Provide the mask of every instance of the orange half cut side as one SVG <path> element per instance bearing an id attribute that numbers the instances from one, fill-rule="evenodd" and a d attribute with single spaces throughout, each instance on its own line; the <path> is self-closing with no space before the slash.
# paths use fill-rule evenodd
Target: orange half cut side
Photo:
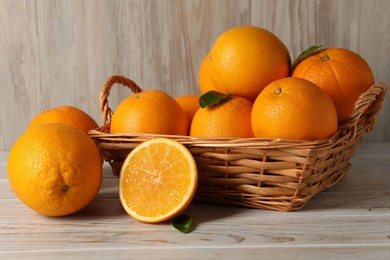
<path id="1" fill-rule="evenodd" d="M 142 222 L 153 223 L 157 223 L 169 220 L 178 215 L 187 208 L 195 194 L 198 178 L 196 163 L 190 151 L 182 144 L 177 141 L 166 138 L 154 138 L 140 144 L 129 153 L 122 166 L 119 179 L 119 195 L 122 206 L 129 215 Z"/>

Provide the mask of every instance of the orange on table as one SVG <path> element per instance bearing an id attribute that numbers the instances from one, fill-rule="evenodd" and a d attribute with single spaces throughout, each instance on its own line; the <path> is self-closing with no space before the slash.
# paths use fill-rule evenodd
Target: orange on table
<path id="1" fill-rule="evenodd" d="M 122 206 L 129 215 L 140 221 L 150 223 L 156 223 L 170 220 L 185 210 L 190 203 L 196 191 L 198 177 L 196 164 L 194 159 L 188 149 L 183 145 L 175 140 L 164 138 L 154 138 L 140 144 L 134 149 L 130 153 L 125 160 L 120 171 L 119 184 L 119 195 Z"/>
<path id="2" fill-rule="evenodd" d="M 23 203 L 35 211 L 41 214 L 49 216 L 62 216 L 74 213 L 85 207 L 95 196 L 98 192 L 102 181 L 102 161 L 99 150 L 91 138 L 80 130 L 65 124 L 50 123 L 41 125 L 28 129 L 25 133 L 21 135 L 12 148 L 8 160 L 8 177 L 13 190 Z"/>
<path id="3" fill-rule="evenodd" d="M 283 79 L 277 80 L 268 85 L 257 98 L 253 106 L 252 115 L 252 126 L 255 137 L 270 138 L 284 138 L 289 139 L 312 140 L 326 139 L 332 136 L 338 130 L 337 115 L 336 109 L 330 98 L 323 90 L 313 83 L 304 79 L 288 77 Z"/>
<path id="4" fill-rule="evenodd" d="M 111 121 L 110 130 L 111 133 L 141 133 L 158 134 L 181 135 L 188 135 L 190 122 L 186 113 L 176 100 L 165 92 L 158 90 L 147 90 L 130 96 L 121 102 L 115 110 Z"/>
<path id="5" fill-rule="evenodd" d="M 98 125 L 92 117 L 82 110 L 76 107 L 70 106 L 60 106 L 54 108 L 43 111 L 36 115 L 31 121 L 29 125 L 29 128 L 39 125 L 49 123 L 61 123 L 69 125 L 78 128 L 87 134 L 89 130 L 94 129 L 98 127 Z"/>
<path id="6" fill-rule="evenodd" d="M 222 89 L 227 93 L 238 96 L 244 97 L 253 102 L 265 86 L 277 79 L 287 77 L 290 69 L 290 55 L 288 49 L 280 39 L 272 33 L 265 29 L 253 26 L 239 26 L 226 31 L 220 35 L 211 50 L 208 67 L 211 80 L 216 87 Z"/>
<path id="7" fill-rule="evenodd" d="M 186 95 L 178 97 L 175 99 L 181 106 L 187 114 L 191 122 L 192 120 L 192 119 L 197 110 L 200 108 L 199 101 L 200 96 L 195 94 L 193 95 Z"/>
<path id="8" fill-rule="evenodd" d="M 191 125 L 190 134 L 191 136 L 206 137 L 231 137 L 240 138 L 253 137 L 253 134 L 251 126 L 251 114 L 253 103 L 244 98 L 236 96 L 230 96 L 227 101 L 200 109 L 194 115 Z"/>
<path id="9" fill-rule="evenodd" d="M 358 54 L 349 50 L 341 48 L 330 48 L 318 51 L 302 61 L 295 67 L 291 76 L 306 79 L 316 84 L 320 87 L 330 96 L 336 107 L 338 115 L 339 124 L 345 122 L 353 111 L 356 103 L 361 94 L 368 90 L 374 83 L 374 76 L 368 63 Z"/>
<path id="10" fill-rule="evenodd" d="M 220 92 L 224 92 L 223 89 L 217 89 L 217 88 L 211 80 L 209 72 L 209 69 L 208 64 L 209 66 L 210 53 L 207 53 L 207 54 L 202 61 L 201 65 L 200 65 L 198 78 L 199 82 L 200 90 L 202 94 L 207 93 L 207 92 L 212 90 Z"/>

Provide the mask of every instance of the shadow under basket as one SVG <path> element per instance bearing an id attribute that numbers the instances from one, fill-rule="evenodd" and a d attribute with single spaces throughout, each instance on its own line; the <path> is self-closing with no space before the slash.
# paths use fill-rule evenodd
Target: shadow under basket
<path id="1" fill-rule="evenodd" d="M 105 82 L 100 96 L 101 106 L 105 125 L 89 132 L 92 139 L 96 142 L 106 161 L 110 163 L 114 175 L 118 176 L 123 162 L 131 150 L 143 141 L 153 138 L 160 137 L 170 138 L 178 141 L 187 147 L 195 159 L 198 167 L 198 184 L 195 199 L 197 200 L 262 209 L 268 209 L 282 211 L 293 211 L 302 209 L 314 195 L 334 185 L 347 175 L 350 165 L 350 159 L 354 155 L 357 146 L 361 141 L 364 133 L 371 131 L 375 125 L 376 117 L 382 105 L 387 88 L 384 83 L 375 84 L 357 100 L 354 111 L 347 120 L 329 140 L 307 141 L 280 139 L 248 138 L 201 138 L 186 136 L 123 133 L 114 135 L 110 133 L 110 123 L 113 113 L 109 107 L 107 99 L 111 88 L 115 83 L 129 88 L 135 93 L 142 91 L 133 81 L 121 76 L 114 75 Z"/>

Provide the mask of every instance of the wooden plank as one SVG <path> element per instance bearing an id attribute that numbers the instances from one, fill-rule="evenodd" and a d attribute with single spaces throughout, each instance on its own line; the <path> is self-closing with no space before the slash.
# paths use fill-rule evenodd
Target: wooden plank
<path id="1" fill-rule="evenodd" d="M 284 245 L 326 246 L 347 245 L 390 245 L 389 211 L 375 214 L 359 214 L 349 215 L 327 214 L 306 214 L 302 212 L 290 213 L 272 212 L 204 204 L 193 203 L 186 212 L 192 216 L 195 224 L 195 230 L 189 235 L 184 235 L 174 230 L 169 223 L 154 225 L 137 222 L 120 209 L 118 203 L 110 199 L 103 202 L 99 201 L 99 210 L 88 208 L 77 214 L 63 218 L 50 218 L 23 210 L 13 210 L 15 217 L 0 222 L 0 251 L 53 250 L 85 249 L 87 245 L 92 248 L 143 248 L 149 250 L 156 248 L 178 248 L 205 247 L 209 245 L 215 247 L 258 247 Z"/>
<path id="2" fill-rule="evenodd" d="M 167 0 L 157 1 L 133 1 L 121 0 L 112 2 L 74 1 L 69 2 L 45 0 L 41 1 L 14 1 L 4 0 L 0 12 L 0 65 L 2 88 L 1 102 L 9 111 L 0 110 L 0 118 L 10 123 L 0 125 L 0 150 L 10 149 L 12 144 L 24 130 L 33 116 L 45 109 L 64 104 L 77 106 L 89 113 L 100 123 L 102 117 L 100 113 L 98 99 L 100 90 L 106 78 L 114 74 L 121 74 L 134 80 L 145 89 L 161 89 L 174 96 L 200 92 L 197 81 L 200 63 L 218 34 L 236 24 L 246 24 L 249 20 L 248 12 L 249 2 L 237 1 L 190 1 L 180 2 Z M 112 109 L 131 93 L 125 88 L 114 88 L 109 99 Z M 220 8 L 221 4 L 228 8 L 223 13 Z M 18 127 L 12 130 L 11 124 Z"/>
<path id="3" fill-rule="evenodd" d="M 235 247 L 223 247 L 219 248 L 211 247 L 198 247 L 194 246 L 190 248 L 154 247 L 151 251 L 147 251 L 143 248 L 123 248 L 105 249 L 94 248 L 86 250 L 71 249 L 67 250 L 46 251 L 34 250 L 0 252 L 0 257 L 7 259 L 24 259 L 28 256 L 28 259 L 46 259 L 50 258 L 59 259 L 84 259 L 88 258 L 99 259 L 115 259 L 119 258 L 134 259 L 200 259 L 243 259 L 244 255 L 246 259 L 310 259 L 366 259 L 387 260 L 390 252 L 389 245 L 345 245 L 315 246 L 317 247 L 293 245 L 294 246 L 244 247 L 237 248 Z"/>
<path id="4" fill-rule="evenodd" d="M 295 212 L 281 212 L 243 208 L 206 203 L 193 202 L 184 212 L 192 217 L 195 227 L 192 233 L 185 235 L 175 230 L 169 222 L 152 225 L 138 222 L 126 214 L 119 201 L 117 191 L 117 178 L 112 176 L 108 165 L 104 166 L 104 177 L 102 186 L 98 195 L 87 207 L 75 214 L 59 218 L 43 216 L 32 211 L 21 202 L 11 190 L 6 173 L 6 160 L 9 152 L 0 152 L 0 250 L 0 258 L 61 258 L 83 259 L 87 257 L 99 259 L 128 257 L 141 258 L 186 258 L 190 259 L 209 258 L 217 259 L 223 257 L 227 259 L 254 258 L 287 258 L 296 257 L 300 259 L 326 258 L 367 259 L 387 259 L 390 252 L 390 191 L 387 187 L 390 182 L 389 167 L 389 143 L 362 144 L 353 160 L 357 163 L 352 165 L 351 172 L 343 182 L 330 189 L 315 196 L 303 210 Z M 365 177 L 367 173 L 371 174 L 369 180 Z"/>
<path id="5" fill-rule="evenodd" d="M 371 259 L 374 257 L 378 260 L 388 260 L 390 250 L 387 245 L 371 246 L 362 245 L 356 246 L 347 245 L 341 247 L 337 246 L 315 247 L 296 246 L 290 247 L 252 248 L 254 247 L 242 248 L 176 248 L 157 248 L 152 246 L 144 249 L 132 248 L 107 249 L 69 250 L 59 250 L 47 252 L 34 251 L 16 252 L 0 252 L 0 256 L 9 259 L 19 259 L 27 257 L 31 259 L 53 258 L 58 259 L 85 259 L 93 255 L 93 259 L 109 259 L 126 258 L 143 259 L 147 258 L 160 259 L 199 259 L 200 257 L 204 259 L 240 259 L 244 256 L 250 259 L 289 259 L 293 258 L 298 259 L 322 259 L 325 255 L 331 259 Z"/>
<path id="6" fill-rule="evenodd" d="M 173 1 L 169 0 L 153 1 L 119 0 L 114 2 L 85 0 L 77 1 L 44 0 L 40 1 L 19 0 L 2 0 L 0 14 L 0 74 L 1 90 L 0 101 L 4 109 L 0 110 L 0 120 L 5 123 L 0 125 L 0 150 L 8 150 L 25 129 L 33 116 L 45 109 L 65 104 L 77 106 L 89 113 L 101 124 L 102 119 L 98 103 L 98 98 L 101 87 L 107 77 L 113 74 L 120 74 L 130 77 L 146 89 L 161 89 L 175 96 L 191 93 L 199 93 L 197 78 L 200 62 L 220 34 L 231 27 L 250 24 L 264 27 L 272 31 L 286 43 L 294 59 L 304 48 L 314 44 L 349 48 L 357 52 L 367 59 L 375 74 L 376 81 L 390 82 L 388 46 L 390 39 L 386 29 L 390 27 L 390 2 L 381 0 L 317 0 L 281 1 L 267 0 L 259 1 L 249 0 Z M 375 129 L 365 140 L 370 141 L 390 141 L 389 95 L 387 95 Z M 109 101 L 113 108 L 130 93 L 127 89 L 113 88 Z"/>

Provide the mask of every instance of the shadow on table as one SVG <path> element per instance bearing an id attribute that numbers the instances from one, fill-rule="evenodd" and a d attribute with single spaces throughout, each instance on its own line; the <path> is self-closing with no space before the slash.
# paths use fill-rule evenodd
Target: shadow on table
<path id="1" fill-rule="evenodd" d="M 194 227 L 196 230 L 196 226 L 203 223 L 212 222 L 216 223 L 220 220 L 227 218 L 231 218 L 237 215 L 241 215 L 247 211 L 253 210 L 255 209 L 251 209 L 232 205 L 225 205 L 216 203 L 199 201 L 193 201 L 189 206 L 182 214 L 186 214 L 191 216 Z"/>

